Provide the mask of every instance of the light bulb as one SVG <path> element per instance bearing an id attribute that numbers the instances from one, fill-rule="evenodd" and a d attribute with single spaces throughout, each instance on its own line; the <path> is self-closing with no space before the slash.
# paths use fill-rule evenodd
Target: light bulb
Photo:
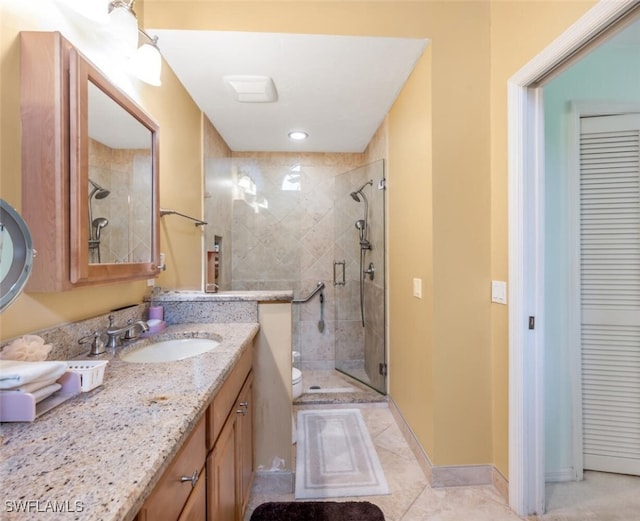
<path id="1" fill-rule="evenodd" d="M 138 27 L 136 15 L 126 2 L 119 0 L 115 0 L 110 4 L 109 23 L 109 28 L 115 39 L 114 45 L 120 53 L 126 57 L 132 56 L 136 51 L 138 47 Z"/>
<path id="2" fill-rule="evenodd" d="M 129 64 L 129 68 L 132 73 L 141 80 L 153 86 L 161 86 L 161 80 L 162 58 L 157 46 L 153 44 L 148 43 L 141 46 L 131 58 Z"/>

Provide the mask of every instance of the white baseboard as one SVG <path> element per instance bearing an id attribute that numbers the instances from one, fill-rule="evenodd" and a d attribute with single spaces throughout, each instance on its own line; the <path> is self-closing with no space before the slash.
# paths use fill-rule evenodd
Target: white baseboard
<path id="1" fill-rule="evenodd" d="M 388 400 L 389 407 L 414 455 L 418 461 L 432 487 L 436 488 L 443 487 L 480 485 L 494 485 L 504 498 L 508 498 L 508 480 L 492 465 L 444 466 L 434 466 L 399 410 L 393 399 L 389 395 Z"/>
<path id="2" fill-rule="evenodd" d="M 259 494 L 287 494 L 294 492 L 295 474 L 290 471 L 255 471 L 252 487 L 252 492 Z"/>
<path id="3" fill-rule="evenodd" d="M 493 465 L 471 465 L 465 466 L 461 465 L 459 466 L 434 466 L 432 469 L 432 480 L 431 484 L 432 488 L 461 486 L 484 485 L 489 485 L 493 484 Z"/>

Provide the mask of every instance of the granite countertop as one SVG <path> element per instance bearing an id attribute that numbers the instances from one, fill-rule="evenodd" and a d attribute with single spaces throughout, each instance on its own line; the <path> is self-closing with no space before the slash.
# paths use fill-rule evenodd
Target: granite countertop
<path id="1" fill-rule="evenodd" d="M 221 302 L 238 301 L 277 302 L 289 302 L 293 300 L 293 291 L 289 290 L 242 290 L 224 291 L 213 293 L 208 293 L 200 291 L 170 290 L 155 292 L 147 299 L 154 302 L 169 302 L 173 301 L 190 302 L 215 301 Z"/>
<path id="2" fill-rule="evenodd" d="M 204 414 L 207 407 L 244 350 L 249 347 L 259 328 L 257 323 L 176 324 L 153 336 L 155 340 L 194 336 L 221 339 L 221 344 L 211 351 L 185 360 L 163 363 L 127 363 L 118 358 L 120 352 L 138 347 L 132 345 L 100 358 L 110 359 L 105 374 L 104 385 L 90 392 L 80 394 L 30 423 L 0 423 L 0 480 L 3 503 L 0 507 L 0 518 L 8 520 L 68 520 L 125 521 L 133 519 L 190 432 Z"/>

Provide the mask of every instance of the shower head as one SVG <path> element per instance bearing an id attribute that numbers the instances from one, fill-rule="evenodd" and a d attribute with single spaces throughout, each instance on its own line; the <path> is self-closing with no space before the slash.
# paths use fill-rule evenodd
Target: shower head
<path id="1" fill-rule="evenodd" d="M 355 221 L 355 225 L 356 229 L 361 230 L 365 229 L 366 224 L 364 220 L 362 219 Z"/>
<path id="2" fill-rule="evenodd" d="M 361 195 L 366 199 L 363 192 L 361 191 L 368 185 L 372 185 L 373 181 L 369 180 L 356 190 L 350 193 L 350 195 L 356 202 L 360 202 L 360 198 L 359 195 Z"/>
<path id="3" fill-rule="evenodd" d="M 94 219 L 92 224 L 94 229 L 94 236 L 95 240 L 100 240 L 101 230 L 107 226 L 109 222 L 107 218 L 101 217 L 97 217 L 99 218 Z"/>
<path id="4" fill-rule="evenodd" d="M 89 196 L 89 200 L 90 199 L 95 196 L 96 199 L 103 199 L 107 197 L 110 193 L 110 191 L 102 187 L 98 184 L 93 181 L 94 180 L 89 179 L 89 183 L 93 186 L 92 190 Z"/>

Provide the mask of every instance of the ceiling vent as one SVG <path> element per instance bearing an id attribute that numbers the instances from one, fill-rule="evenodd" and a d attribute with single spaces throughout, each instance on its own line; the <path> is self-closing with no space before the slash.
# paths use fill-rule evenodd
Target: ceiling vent
<path id="1" fill-rule="evenodd" d="M 249 103 L 264 103 L 277 101 L 278 97 L 274 82 L 269 76 L 249 75 L 233 75 L 223 77 L 226 84 L 230 86 L 238 102 Z"/>

